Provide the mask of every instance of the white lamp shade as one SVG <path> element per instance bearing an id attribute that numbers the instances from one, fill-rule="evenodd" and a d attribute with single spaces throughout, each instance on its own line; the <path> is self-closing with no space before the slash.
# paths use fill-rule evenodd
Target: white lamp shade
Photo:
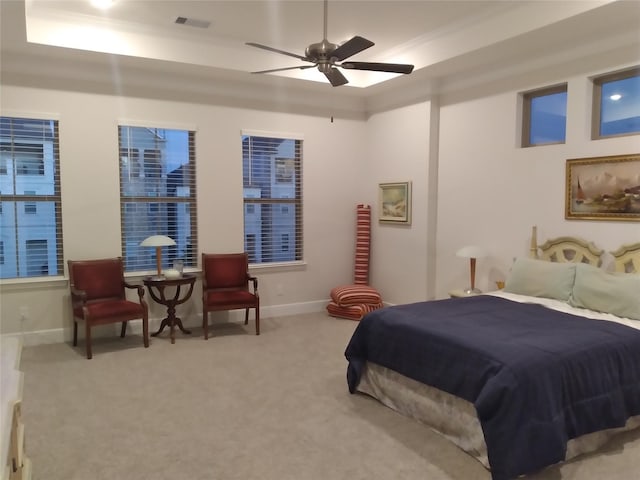
<path id="1" fill-rule="evenodd" d="M 160 235 L 154 235 L 146 238 L 141 242 L 140 246 L 147 247 L 156 247 L 169 246 L 176 245 L 176 242 L 168 236 Z"/>
<path id="2" fill-rule="evenodd" d="M 456 252 L 456 256 L 466 258 L 482 258 L 487 256 L 487 253 L 482 247 L 470 245 L 472 246 L 467 246 L 463 247 Z"/>

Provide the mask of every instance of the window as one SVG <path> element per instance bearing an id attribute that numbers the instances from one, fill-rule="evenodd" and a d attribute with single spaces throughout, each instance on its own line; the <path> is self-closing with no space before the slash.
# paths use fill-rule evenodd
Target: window
<path id="1" fill-rule="evenodd" d="M 252 234 L 248 234 L 245 238 L 245 245 L 246 251 L 248 255 L 248 259 L 250 263 L 256 263 L 256 236 Z"/>
<path id="2" fill-rule="evenodd" d="M 48 248 L 46 239 L 40 239 L 38 240 L 27 240 L 26 244 L 27 270 L 27 274 L 30 276 L 48 275 Z"/>
<path id="3" fill-rule="evenodd" d="M 640 133 L 640 66 L 631 69 L 594 78 L 593 99 L 592 139 L 596 139 Z"/>
<path id="4" fill-rule="evenodd" d="M 167 235 L 176 242 L 176 246 L 163 247 L 162 253 L 163 267 L 167 268 L 177 259 L 183 260 L 185 266 L 195 267 L 197 263 L 197 246 L 192 239 L 197 239 L 195 165 L 195 131 L 129 126 L 119 126 L 120 176 L 120 203 L 122 234 L 122 248 L 126 271 L 156 270 L 155 249 L 139 246 L 145 238 L 152 235 Z"/>
<path id="5" fill-rule="evenodd" d="M 566 135 L 567 99 L 567 84 L 545 88 L 523 94 L 522 145 L 524 147 L 564 143 Z"/>
<path id="6" fill-rule="evenodd" d="M 4 242 L 2 241 L 0 241 L 0 265 L 3 265 L 5 261 L 4 250 Z"/>
<path id="7" fill-rule="evenodd" d="M 249 253 L 252 263 L 263 264 L 298 261 L 302 260 L 303 247 L 302 237 L 302 138 L 296 136 L 260 133 L 242 132 L 244 202 L 245 206 L 244 230 L 245 234 L 245 250 Z M 256 206 L 251 215 L 248 209 L 249 205 Z"/>
<path id="8" fill-rule="evenodd" d="M 24 213 L 27 214 L 36 214 L 37 212 L 37 208 L 36 203 L 32 202 L 25 202 L 24 205 Z M 25 196 L 32 196 L 36 194 L 36 192 L 34 191 L 24 191 Z"/>
<path id="9" fill-rule="evenodd" d="M 0 201 L 2 205 L 2 227 L 0 239 L 3 245 L 4 262 L 0 266 L 0 278 L 13 278 L 61 275 L 63 271 L 62 232 L 59 166 L 59 149 L 58 120 L 11 117 L 0 117 L 0 163 L 3 173 L 0 179 Z"/>
<path id="10" fill-rule="evenodd" d="M 27 143 L 23 144 L 16 143 L 14 146 L 16 154 L 15 159 L 16 171 L 18 175 L 44 175 L 44 156 L 43 145 L 37 144 L 31 144 Z"/>

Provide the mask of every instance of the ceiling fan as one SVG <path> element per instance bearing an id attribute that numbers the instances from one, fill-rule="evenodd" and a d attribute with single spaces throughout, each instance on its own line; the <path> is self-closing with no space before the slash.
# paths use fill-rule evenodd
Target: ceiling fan
<path id="1" fill-rule="evenodd" d="M 306 49 L 304 56 L 252 42 L 246 42 L 247 45 L 293 57 L 312 64 L 306 65 L 280 68 L 251 72 L 256 74 L 269 73 L 281 71 L 298 69 L 302 70 L 315 67 L 326 76 L 333 87 L 349 83 L 347 79 L 338 68 L 406 74 L 410 74 L 415 66 L 407 64 L 344 61 L 348 58 L 374 45 L 374 43 L 360 36 L 355 36 L 341 45 L 333 44 L 327 40 L 327 22 L 328 0 L 324 0 L 324 34 L 322 42 L 310 44 Z"/>

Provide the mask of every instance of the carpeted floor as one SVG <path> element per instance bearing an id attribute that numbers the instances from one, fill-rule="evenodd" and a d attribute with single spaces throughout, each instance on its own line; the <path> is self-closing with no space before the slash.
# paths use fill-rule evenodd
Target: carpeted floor
<path id="1" fill-rule="evenodd" d="M 140 335 L 95 340 L 92 360 L 85 360 L 83 340 L 76 349 L 67 343 L 24 348 L 21 365 L 25 373 L 23 415 L 26 426 L 26 450 L 33 463 L 33 480 L 288 480 L 418 480 L 490 480 L 490 475 L 479 463 L 428 428 L 398 414 L 365 395 L 349 395 L 345 378 L 346 362 L 342 353 L 357 323 L 317 314 L 263 319 L 260 337 L 254 335 L 254 324 L 213 324 L 209 341 L 204 341 L 198 328 L 189 337 L 178 332 L 175 345 L 171 345 L 166 334 L 152 339 L 150 348 L 144 350 Z M 640 432 L 629 432 L 612 441 L 601 454 L 586 456 L 528 477 L 533 480 L 628 480 L 637 478 L 640 467 Z"/>

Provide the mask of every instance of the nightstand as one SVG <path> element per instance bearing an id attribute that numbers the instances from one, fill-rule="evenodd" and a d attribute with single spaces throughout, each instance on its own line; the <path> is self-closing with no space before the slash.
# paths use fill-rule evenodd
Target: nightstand
<path id="1" fill-rule="evenodd" d="M 449 296 L 452 298 L 460 298 L 474 296 L 479 294 L 477 293 L 468 293 L 464 291 L 466 290 L 460 289 L 456 289 L 449 291 Z"/>

